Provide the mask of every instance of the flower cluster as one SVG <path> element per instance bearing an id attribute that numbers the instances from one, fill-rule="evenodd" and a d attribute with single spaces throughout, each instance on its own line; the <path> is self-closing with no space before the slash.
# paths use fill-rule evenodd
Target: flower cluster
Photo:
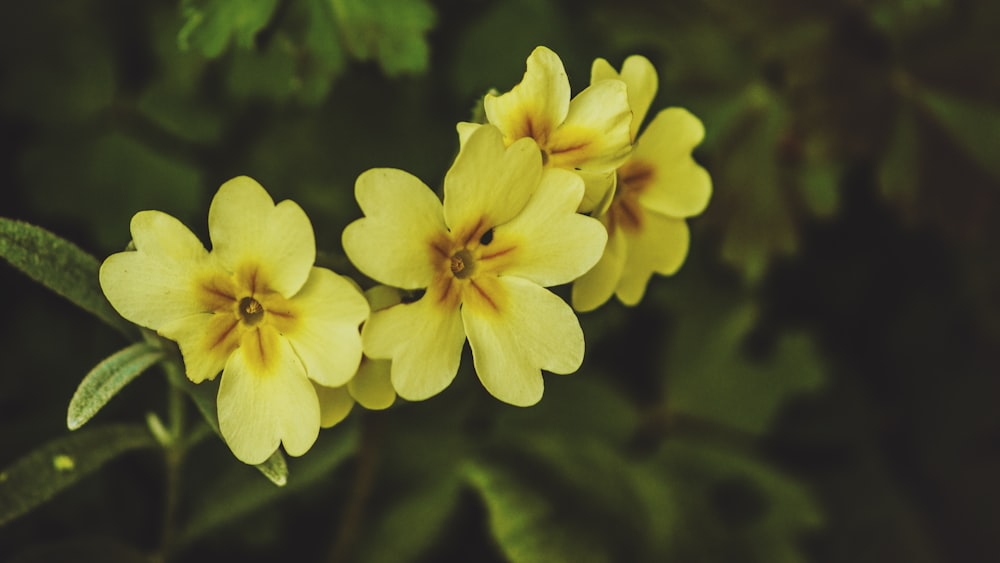
<path id="1" fill-rule="evenodd" d="M 507 93 L 484 98 L 486 124 L 458 123 L 460 150 L 444 179 L 443 199 L 412 174 L 396 169 L 371 169 L 358 176 L 354 192 L 364 216 L 347 226 L 341 238 L 346 255 L 360 271 L 380 284 L 363 293 L 354 281 L 316 265 L 313 227 L 302 209 L 291 200 L 275 204 L 264 188 L 248 177 L 233 178 L 219 189 L 209 209 L 210 251 L 178 220 L 156 210 L 137 213 L 131 223 L 134 249 L 109 256 L 101 267 L 100 282 L 110 302 L 125 318 L 177 343 L 190 381 L 197 383 L 221 376 L 218 394 L 219 430 L 239 460 L 260 464 L 281 445 L 289 455 L 303 455 L 316 440 L 319 429 L 343 420 L 356 401 L 370 409 L 388 408 L 398 396 L 415 402 L 443 391 L 457 374 L 465 342 L 469 343 L 476 373 L 487 391 L 503 402 L 524 407 L 538 403 L 543 393 L 542 370 L 567 375 L 581 367 L 585 339 L 574 310 L 593 310 L 614 295 L 629 306 L 639 302 L 652 273 L 673 274 L 685 259 L 689 237 L 685 219 L 702 211 L 712 190 L 708 175 L 690 156 L 704 134 L 700 122 L 684 109 L 670 108 L 659 113 L 637 140 L 637 132 L 657 90 L 657 74 L 646 58 L 631 56 L 618 74 L 603 58 L 594 62 L 590 86 L 572 98 L 568 79 L 558 55 L 541 46 L 530 55 L 523 81 Z M 547 288 L 572 282 L 572 307 Z"/>

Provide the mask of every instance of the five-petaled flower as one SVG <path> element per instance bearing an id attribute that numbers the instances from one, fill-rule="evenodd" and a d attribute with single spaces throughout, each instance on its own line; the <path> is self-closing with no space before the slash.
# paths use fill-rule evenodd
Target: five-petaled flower
<path id="1" fill-rule="evenodd" d="M 369 315 L 369 305 L 352 281 L 326 269 L 315 267 L 315 241 L 311 223 L 298 204 L 286 200 L 276 205 L 259 183 L 245 176 L 226 181 L 213 199 L 209 212 L 210 253 L 193 233 L 172 216 L 156 211 L 141 211 L 132 218 L 131 229 L 135 249 L 107 257 L 100 270 L 100 284 L 111 303 L 123 317 L 178 343 L 189 379 L 198 384 L 223 372 L 217 398 L 220 432 L 238 459 L 253 464 L 263 462 L 282 444 L 289 455 L 303 455 L 315 442 L 321 424 L 338 418 L 342 405 L 320 400 L 332 396 L 328 387 L 344 386 L 356 372 L 362 355 L 359 326 Z"/>
<path id="2" fill-rule="evenodd" d="M 653 272 L 668 275 L 675 273 L 683 263 L 689 247 L 689 229 L 684 219 L 701 213 L 707 205 L 712 189 L 711 180 L 706 170 L 693 160 L 691 153 L 704 137 L 704 129 L 699 119 L 682 108 L 668 108 L 658 113 L 639 138 L 628 160 L 618 169 L 616 189 L 609 205 L 597 216 L 608 230 L 608 243 L 604 254 L 596 266 L 573 284 L 572 304 L 578 311 L 589 311 L 603 304 L 614 294 L 626 305 L 635 305 L 641 300 Z M 633 116 L 631 135 L 633 140 L 657 90 L 657 74 L 651 63 L 642 56 L 632 56 L 625 60 L 620 76 L 605 59 L 596 59 L 592 68 L 592 84 L 601 84 L 618 77 L 626 83 Z"/>
<path id="3" fill-rule="evenodd" d="M 579 368 L 584 352 L 583 334 L 574 312 L 564 301 L 544 287 L 570 282 L 596 264 L 606 241 L 606 231 L 596 219 L 575 213 L 585 190 L 579 176 L 561 169 L 543 168 L 541 153 L 533 139 L 521 139 L 506 147 L 500 131 L 489 124 L 471 133 L 445 178 L 443 202 L 416 177 L 397 169 L 370 169 L 356 180 L 356 196 L 365 217 L 350 224 L 342 234 L 347 255 L 363 273 L 385 284 L 409 290 L 426 290 L 419 299 L 374 312 L 362 331 L 366 356 L 391 360 L 391 383 L 402 398 L 421 401 L 447 388 L 457 373 L 464 343 L 468 339 L 479 378 L 488 391 L 502 401 L 523 406 L 535 404 L 543 395 L 542 369 L 565 375 Z"/>
<path id="4" fill-rule="evenodd" d="M 543 163 L 546 167 L 567 169 L 584 178 L 586 190 L 578 208 L 581 212 L 589 212 L 599 205 L 614 187 L 615 171 L 627 159 L 632 143 L 629 133 L 632 120 L 625 83 L 615 77 L 595 81 L 571 100 L 570 84 L 561 59 L 547 47 L 536 47 L 527 60 L 527 68 L 521 82 L 508 92 L 499 96 L 487 94 L 484 99 L 484 110 L 489 123 L 499 128 L 507 145 L 526 137 L 535 139 L 542 153 Z M 478 125 L 459 122 L 458 133 L 463 143 Z"/>

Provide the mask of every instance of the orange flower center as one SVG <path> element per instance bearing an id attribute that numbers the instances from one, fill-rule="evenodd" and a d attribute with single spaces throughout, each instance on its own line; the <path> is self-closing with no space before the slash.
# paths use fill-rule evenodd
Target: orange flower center
<path id="1" fill-rule="evenodd" d="M 644 219 L 644 211 L 639 201 L 640 196 L 652 185 L 655 171 L 654 167 L 644 161 L 632 159 L 617 170 L 618 178 L 617 189 L 606 215 L 609 233 L 619 228 L 629 232 L 636 232 L 641 230 Z"/>

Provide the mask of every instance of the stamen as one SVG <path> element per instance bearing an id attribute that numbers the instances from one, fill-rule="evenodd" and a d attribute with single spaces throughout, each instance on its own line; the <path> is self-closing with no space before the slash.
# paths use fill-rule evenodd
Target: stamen
<path id="1" fill-rule="evenodd" d="M 475 260 L 468 250 L 463 249 L 451 256 L 450 265 L 451 271 L 456 278 L 465 279 L 469 277 L 474 273 L 475 267 Z"/>
<path id="2" fill-rule="evenodd" d="M 254 325 L 260 322 L 263 318 L 265 311 L 262 305 L 257 300 L 252 297 L 244 297 L 239 304 L 239 312 L 241 317 L 244 322 L 250 325 Z"/>

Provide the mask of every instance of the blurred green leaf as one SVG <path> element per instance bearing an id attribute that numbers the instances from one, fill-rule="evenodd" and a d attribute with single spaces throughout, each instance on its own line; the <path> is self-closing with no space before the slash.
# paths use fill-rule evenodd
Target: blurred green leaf
<path id="1" fill-rule="evenodd" d="M 11 559 L 5 560 L 5 563 L 49 563 L 61 561 L 71 561 L 75 563 L 149 563 L 149 555 L 137 548 L 112 538 L 72 538 L 46 541 L 44 545 L 36 545 L 14 555 Z"/>
<path id="2" fill-rule="evenodd" d="M 760 282 L 774 256 L 793 253 L 797 249 L 798 238 L 793 211 L 785 194 L 778 160 L 778 146 L 788 120 L 786 108 L 764 85 L 756 84 L 748 88 L 743 95 L 746 104 L 742 127 L 733 131 L 731 154 L 725 154 L 725 166 L 721 168 L 711 209 L 721 209 L 723 237 L 721 253 L 724 260 L 738 269 L 749 282 Z"/>
<path id="3" fill-rule="evenodd" d="M 89 312 L 127 336 L 135 335 L 135 328 L 116 313 L 108 302 L 100 288 L 98 278 L 99 265 L 96 259 L 72 243 L 53 234 L 45 229 L 23 222 L 0 217 L 0 256 L 33 279 Z"/>
<path id="4" fill-rule="evenodd" d="M 136 449 L 157 447 L 157 443 L 143 425 L 117 425 L 84 429 L 48 442 L 0 471 L 0 526 L 40 505 L 121 454 Z"/>
<path id="5" fill-rule="evenodd" d="M 188 543 L 210 534 L 222 527 L 261 509 L 296 491 L 300 491 L 323 478 L 329 477 L 332 471 L 352 455 L 357 448 L 358 434 L 356 425 L 342 424 L 332 431 L 327 431 L 307 455 L 295 461 L 295 478 L 285 487 L 276 487 L 266 484 L 237 465 L 217 476 L 214 485 L 208 487 L 206 493 L 198 496 L 191 509 L 192 518 L 183 526 L 180 536 L 182 543 Z M 285 460 L 281 457 L 282 466 Z"/>
<path id="6" fill-rule="evenodd" d="M 980 103 L 924 88 L 915 89 L 915 95 L 921 106 L 934 120 L 942 126 L 956 143 L 965 151 L 968 156 L 996 179 L 1000 180 L 1000 159 L 997 155 L 997 149 L 1000 145 L 1000 107 Z"/>
<path id="7" fill-rule="evenodd" d="M 88 217 L 99 243 L 106 248 L 124 248 L 129 240 L 128 221 L 140 209 L 160 209 L 188 224 L 194 216 L 202 217 L 202 189 L 201 172 L 192 164 L 164 153 L 124 133 L 109 132 L 99 136 L 69 135 L 50 137 L 26 150 L 20 157 L 20 172 L 28 195 L 37 207 L 53 215 L 76 218 Z"/>
<path id="8" fill-rule="evenodd" d="M 359 547 L 358 560 L 373 563 L 397 563 L 422 560 L 437 539 L 447 535 L 447 524 L 458 503 L 460 487 L 460 482 L 455 474 L 449 472 L 441 478 L 414 488 L 413 492 L 395 499 L 366 533 Z"/>
<path id="9" fill-rule="evenodd" d="M 220 439 L 222 439 L 221 431 L 219 427 L 217 409 L 217 400 L 218 384 L 214 382 L 207 382 L 199 384 L 194 384 L 183 375 L 183 366 L 176 363 L 164 363 L 171 384 L 185 391 L 191 398 L 206 422 Z M 264 462 L 255 466 L 258 470 L 274 484 L 279 487 L 284 487 L 288 481 L 288 470 L 286 461 L 280 447 Z"/>
<path id="10" fill-rule="evenodd" d="M 882 196 L 904 210 L 911 212 L 916 204 L 920 175 L 919 142 L 917 127 L 912 110 L 903 106 L 898 114 L 893 134 L 887 152 L 883 158 L 878 169 L 879 188 Z"/>
<path id="11" fill-rule="evenodd" d="M 208 58 L 218 57 L 226 48 L 234 37 L 238 46 L 247 49 L 253 47 L 256 34 L 266 26 L 278 4 L 278 0 L 183 0 L 181 4 L 182 14 L 186 20 L 178 35 L 178 44 L 182 50 L 196 49 Z"/>
<path id="12" fill-rule="evenodd" d="M 394 76 L 405 73 L 418 73 L 426 70 L 429 62 L 429 47 L 425 36 L 435 23 L 435 12 L 431 5 L 424 0 L 329 0 L 346 48 L 353 57 L 362 60 L 376 60 L 387 75 Z"/>
<path id="13" fill-rule="evenodd" d="M 672 509 L 684 516 L 676 519 L 675 541 L 659 560 L 743 561 L 750 563 L 804 563 L 807 559 L 800 546 L 801 534 L 818 528 L 823 522 L 822 515 L 807 490 L 800 484 L 767 464 L 743 453 L 702 443 L 675 440 L 668 441 L 654 459 L 649 462 L 648 468 L 672 485 L 676 504 Z"/>
<path id="14" fill-rule="evenodd" d="M 136 343 L 110 356 L 101 362 L 84 377 L 74 394 L 69 404 L 67 416 L 67 425 L 70 430 L 76 430 L 88 421 L 113 397 L 130 382 L 163 357 L 163 350 L 146 343 Z"/>
<path id="15" fill-rule="evenodd" d="M 725 290 L 716 285 L 698 279 L 695 271 L 664 290 L 666 306 L 674 310 L 676 328 L 672 335 L 663 368 L 667 383 L 667 407 L 671 413 L 694 417 L 701 422 L 710 422 L 731 430 L 756 436 L 765 433 L 787 400 L 797 394 L 817 389 L 825 380 L 823 364 L 810 337 L 800 332 L 785 332 L 775 335 L 773 344 L 763 357 L 747 357 L 747 340 L 759 319 L 758 307 L 739 292 Z"/>

